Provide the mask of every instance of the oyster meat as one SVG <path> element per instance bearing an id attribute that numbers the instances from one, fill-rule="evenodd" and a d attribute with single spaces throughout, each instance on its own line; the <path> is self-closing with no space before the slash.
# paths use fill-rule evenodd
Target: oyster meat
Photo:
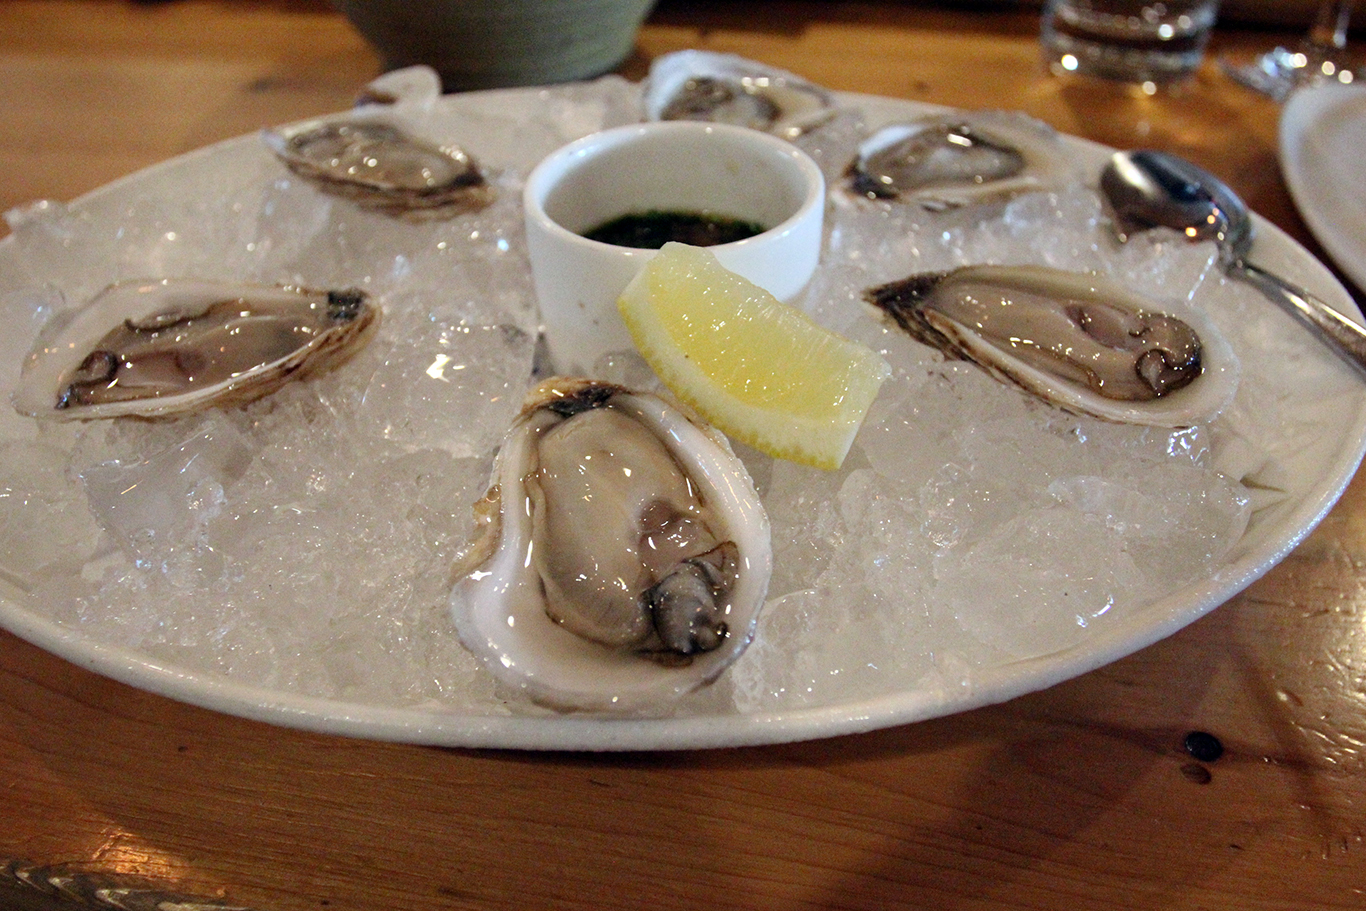
<path id="1" fill-rule="evenodd" d="M 973 361 L 1001 380 L 1008 381 L 1064 409 L 1119 422 L 1183 428 L 1210 419 L 1224 407 L 1235 392 L 1238 370 L 1231 348 L 1208 319 L 1195 310 L 1178 314 L 1172 306 L 1156 304 L 1101 276 L 1034 266 L 973 265 L 946 272 L 921 274 L 866 290 L 864 298 L 920 341 L 955 357 Z"/>
<path id="2" fill-rule="evenodd" d="M 928 210 L 939 211 L 1008 198 L 1026 192 L 1060 188 L 1081 179 L 1050 127 L 1024 116 L 1000 112 L 967 113 L 963 112 L 883 127 L 862 143 L 846 174 L 846 189 L 854 197 L 917 204 Z"/>
<path id="3" fill-rule="evenodd" d="M 540 703 L 563 710 L 660 711 L 681 695 L 715 679 L 748 646 L 766 593 L 772 562 L 768 520 L 748 475 L 721 434 L 663 399 L 610 384 L 579 378 L 552 378 L 531 391 L 499 450 L 490 489 L 475 508 L 477 531 L 457 562 L 451 600 L 452 617 L 462 642 L 500 679 Z"/>
<path id="4" fill-rule="evenodd" d="M 646 120 L 702 120 L 749 127 L 793 140 L 831 120 L 838 111 L 831 93 L 786 71 L 770 68 L 738 56 L 693 50 L 673 52 L 657 59 L 652 65 L 643 96 Z"/>
<path id="5" fill-rule="evenodd" d="M 25 362 L 13 402 L 19 412 L 35 417 L 68 420 L 126 416 L 171 417 L 214 406 L 242 404 L 269 394 L 287 382 L 331 369 L 358 351 L 371 336 L 380 312 L 363 292 L 355 289 L 324 291 L 288 286 L 266 286 L 181 279 L 126 281 L 108 287 L 84 307 L 46 327 Z"/>
<path id="6" fill-rule="evenodd" d="M 263 141 L 290 170 L 314 182 L 321 190 L 353 201 L 364 208 L 416 220 L 431 220 L 479 210 L 492 203 L 494 192 L 475 160 L 461 148 L 427 141 L 392 116 L 361 113 L 263 132 Z"/>

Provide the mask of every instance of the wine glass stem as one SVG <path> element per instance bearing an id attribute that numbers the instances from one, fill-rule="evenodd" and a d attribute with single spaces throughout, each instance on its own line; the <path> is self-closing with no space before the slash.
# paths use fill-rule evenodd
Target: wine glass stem
<path id="1" fill-rule="evenodd" d="M 1327 49 L 1341 50 L 1346 47 L 1349 21 L 1356 0 L 1330 0 L 1320 6 L 1316 20 L 1310 30 L 1307 41 L 1310 45 Z"/>

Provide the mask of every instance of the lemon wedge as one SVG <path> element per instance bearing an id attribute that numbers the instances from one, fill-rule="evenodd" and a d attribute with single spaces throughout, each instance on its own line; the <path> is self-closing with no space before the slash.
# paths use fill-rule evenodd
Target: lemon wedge
<path id="1" fill-rule="evenodd" d="M 869 348 L 831 332 L 751 282 L 723 267 L 709 250 L 669 242 L 643 268 L 619 297 L 618 307 L 637 349 L 672 393 L 729 436 L 773 456 L 825 469 L 839 468 L 868 409 L 891 368 Z"/>

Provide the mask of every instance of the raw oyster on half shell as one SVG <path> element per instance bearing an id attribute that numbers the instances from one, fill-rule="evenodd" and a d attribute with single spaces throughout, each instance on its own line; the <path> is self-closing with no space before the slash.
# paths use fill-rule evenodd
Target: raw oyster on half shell
<path id="1" fill-rule="evenodd" d="M 1061 408 L 1119 422 L 1183 428 L 1210 419 L 1224 407 L 1235 392 L 1238 369 L 1231 348 L 1208 319 L 1195 310 L 1178 314 L 1172 306 L 1151 301 L 1102 276 L 1034 266 L 972 265 L 945 272 L 915 275 L 865 291 L 865 299 L 920 341 L 955 357 L 973 361 L 997 378 L 1016 385 Z"/>
<path id="2" fill-rule="evenodd" d="M 451 600 L 452 617 L 462 642 L 499 678 L 542 704 L 565 710 L 660 711 L 679 696 L 713 680 L 748 647 L 767 589 L 772 561 L 768 519 L 745 469 L 722 434 L 657 396 L 583 378 L 552 378 L 531 391 L 499 450 L 488 494 L 475 505 L 476 533 L 457 562 Z"/>
<path id="3" fill-rule="evenodd" d="M 263 132 L 263 141 L 287 167 L 328 193 L 354 201 L 363 208 L 420 221 L 439 219 L 482 209 L 491 203 L 495 194 L 476 161 L 462 148 L 425 140 L 394 115 L 372 113 L 341 116 Z"/>
<path id="4" fill-rule="evenodd" d="M 1008 198 L 1026 192 L 1055 189 L 1080 181 L 1080 176 L 1052 129 L 1023 115 L 1001 112 L 956 112 L 906 123 L 884 126 L 862 143 L 846 174 L 845 185 L 850 194 L 858 198 L 915 204 L 934 212 Z"/>
<path id="5" fill-rule="evenodd" d="M 84 307 L 45 327 L 26 361 L 13 399 L 17 411 L 40 419 L 79 420 L 125 416 L 172 417 L 215 406 L 244 404 L 269 394 L 287 382 L 329 370 L 349 358 L 370 339 L 380 312 L 364 292 L 354 289 L 325 291 L 289 286 L 273 286 L 180 279 L 123 281 L 110 286 Z"/>
<path id="6" fill-rule="evenodd" d="M 789 72 L 765 66 L 738 56 L 686 49 L 666 55 L 654 61 L 642 96 L 647 120 L 702 120 L 748 127 L 792 140 L 828 122 L 838 112 L 831 93 Z"/>

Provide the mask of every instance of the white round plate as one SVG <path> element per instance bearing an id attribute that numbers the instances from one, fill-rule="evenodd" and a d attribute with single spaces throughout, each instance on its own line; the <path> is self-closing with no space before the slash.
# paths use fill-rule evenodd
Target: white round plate
<path id="1" fill-rule="evenodd" d="M 1366 168 L 1362 168 L 1362 149 L 1366 147 L 1366 86 L 1331 83 L 1295 92 L 1283 108 L 1279 126 L 1280 164 L 1293 199 L 1313 234 L 1334 261 L 1360 289 L 1366 289 Z"/>
<path id="2" fill-rule="evenodd" d="M 625 719 L 508 711 L 503 705 L 476 712 L 431 701 L 399 706 L 312 696 L 221 674 L 213 666 L 171 661 L 119 644 L 78 624 L 51 616 L 0 576 L 0 624 L 12 632 L 85 668 L 171 698 L 274 724 L 367 738 L 452 746 L 598 750 L 699 748 L 783 742 L 864 731 L 953 713 L 1038 690 L 1116 660 L 1169 635 L 1229 599 L 1285 557 L 1331 508 L 1356 470 L 1366 446 L 1366 397 L 1330 355 L 1310 350 L 1313 370 L 1286 367 L 1285 386 L 1318 401 L 1309 431 L 1284 429 L 1266 439 L 1243 441 L 1255 454 L 1274 451 L 1284 463 L 1287 493 L 1277 506 L 1255 512 L 1242 539 L 1202 578 L 1140 607 L 1062 651 L 975 669 L 969 686 L 926 685 L 867 692 L 832 703 L 745 714 L 725 707 L 680 717 Z M 114 225 L 150 197 L 184 194 L 202 200 L 211 216 L 213 195 L 237 175 L 256 173 L 273 163 L 257 136 L 246 136 L 169 161 L 123 179 L 71 204 L 88 223 Z M 505 90 L 440 98 L 436 103 L 451 123 L 507 121 L 554 105 L 564 123 L 582 123 L 559 141 L 596 129 L 601 120 L 601 102 L 584 88 Z M 1350 310 L 1351 299 L 1326 268 L 1274 226 L 1258 220 L 1257 262 L 1285 273 L 1333 305 Z M 907 101 L 847 95 L 841 101 L 862 108 L 869 124 L 922 116 L 942 109 Z M 14 237 L 0 245 L 0 294 L 11 294 L 25 282 Z M 1093 175 L 1109 151 L 1092 143 L 1067 138 L 1066 146 Z M 0 443 L 34 438 L 33 422 L 10 414 L 0 417 Z M 6 399 L 18 373 L 12 362 L 0 377 Z M 1366 112 L 1366 93 L 1355 93 L 1340 102 Z M 0 316 L 6 323 L 29 318 L 11 306 Z M 1238 353 L 1255 359 L 1278 356 L 1261 350 Z M 1342 201 L 1353 195 L 1336 186 L 1333 197 Z M 11 343 L 0 346 L 6 357 L 17 357 Z M 1326 377 L 1330 388 L 1320 397 L 1317 385 Z"/>

